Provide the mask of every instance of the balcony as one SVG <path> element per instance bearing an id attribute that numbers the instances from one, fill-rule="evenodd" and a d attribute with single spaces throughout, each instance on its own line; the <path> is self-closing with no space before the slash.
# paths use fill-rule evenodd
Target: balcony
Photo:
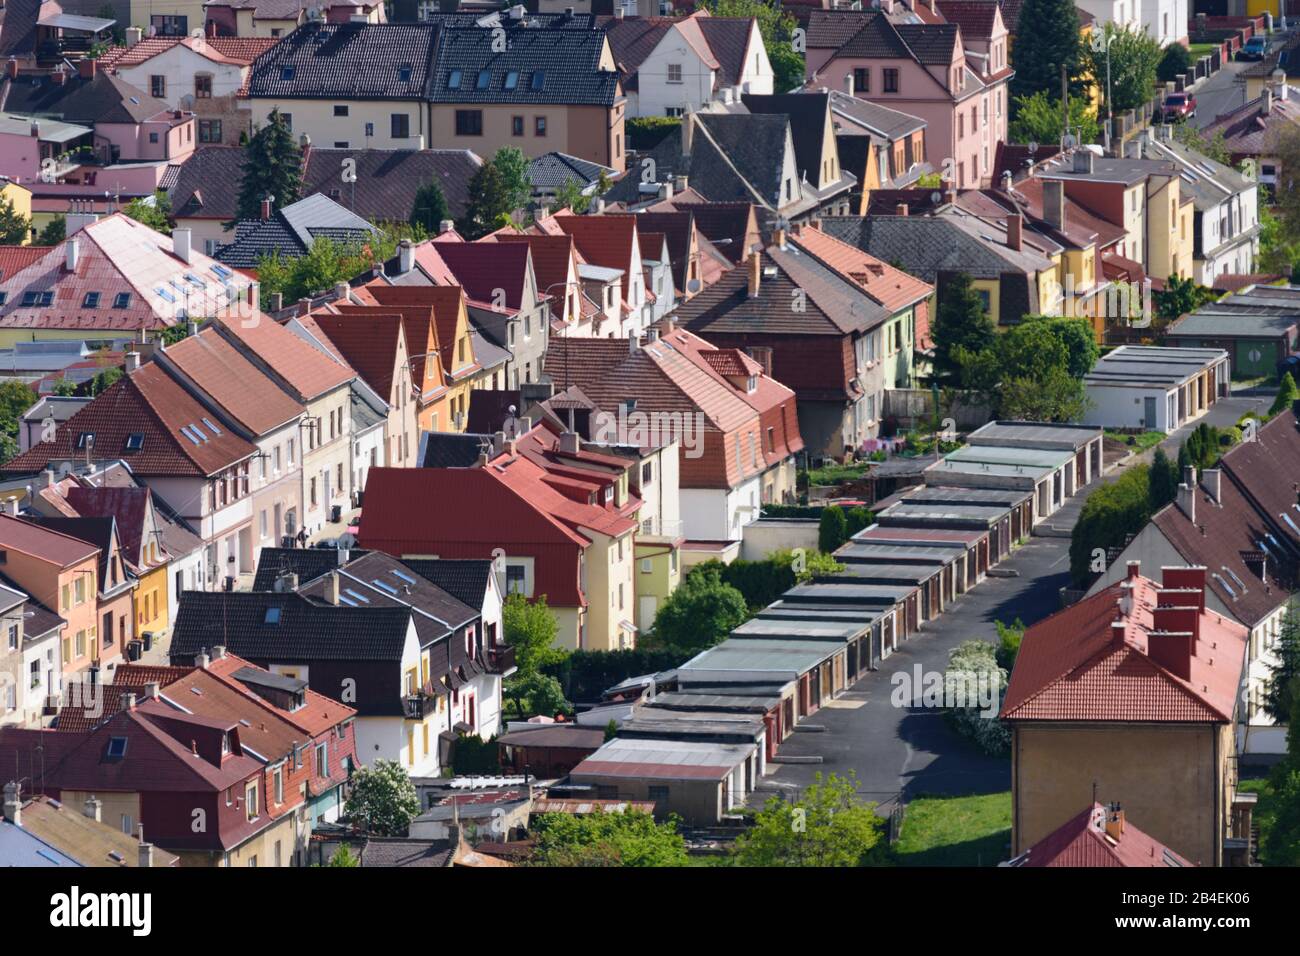
<path id="1" fill-rule="evenodd" d="M 516 668 L 516 659 L 515 648 L 504 644 L 492 646 L 487 650 L 485 658 L 489 673 L 505 676 L 513 672 Z"/>
<path id="2" fill-rule="evenodd" d="M 432 697 L 423 693 L 405 695 L 402 699 L 405 719 L 411 720 L 422 721 L 427 714 L 432 714 L 436 708 L 436 700 Z"/>

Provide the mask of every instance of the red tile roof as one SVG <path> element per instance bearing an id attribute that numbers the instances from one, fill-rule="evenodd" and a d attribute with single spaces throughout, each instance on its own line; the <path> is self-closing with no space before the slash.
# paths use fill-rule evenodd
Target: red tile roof
<path id="1" fill-rule="evenodd" d="M 521 309 L 522 296 L 531 262 L 529 244 L 491 241 L 470 243 L 445 241 L 436 243 L 437 252 L 452 272 L 468 298 L 489 307 L 496 308 L 499 297 L 503 306 L 511 311 Z"/>
<path id="2" fill-rule="evenodd" d="M 465 309 L 465 292 L 460 286 L 396 286 L 370 285 L 367 290 L 381 306 L 432 306 L 436 330 L 436 338 L 445 374 L 459 378 L 479 369 L 477 363 L 470 355 L 467 365 L 457 364 L 456 343 L 456 331 Z"/>
<path id="3" fill-rule="evenodd" d="M 0 514 L 0 549 L 11 550 L 36 557 L 60 568 L 64 568 L 96 556 L 99 552 L 98 548 L 80 539 L 7 514 Z"/>
<path id="4" fill-rule="evenodd" d="M 576 278 L 575 247 L 571 236 L 541 236 L 529 234 L 512 234 L 498 233 L 494 241 L 527 243 L 531 251 L 533 267 L 539 294 L 558 299 L 565 295 L 565 289 L 559 287 Z"/>
<path id="5" fill-rule="evenodd" d="M 211 661 L 208 669 L 210 673 L 246 695 L 263 707 L 272 710 L 284 720 L 314 736 L 325 732 L 356 715 L 356 710 L 309 688 L 305 690 L 306 704 L 297 710 L 286 712 L 274 707 L 252 691 L 234 676 L 235 672 L 246 668 L 265 670 L 227 651 L 225 656 Z"/>
<path id="6" fill-rule="evenodd" d="M 1173 642 L 1176 637 L 1152 636 L 1159 584 L 1142 576 L 1121 581 L 1037 623 L 1025 632 L 1000 715 L 1013 720 L 1165 722 L 1226 722 L 1234 719 L 1245 656 L 1247 628 L 1207 609 L 1199 613 L 1199 637 L 1195 640 L 1188 677 L 1180 676 L 1151 656 L 1151 641 Z M 1132 584 L 1132 606 L 1126 615 L 1118 602 Z M 1167 587 L 1176 577 L 1175 569 L 1166 569 L 1164 579 Z"/>
<path id="7" fill-rule="evenodd" d="M 67 503 L 73 507 L 80 517 L 113 517 L 116 522 L 122 548 L 129 562 L 138 569 L 142 560 L 142 541 L 145 519 L 150 503 L 151 490 L 147 487 L 91 487 L 75 484 L 69 487 L 65 495 Z"/>
<path id="8" fill-rule="evenodd" d="M 403 341 L 402 318 L 397 314 L 373 314 L 365 316 L 331 314 L 320 312 L 313 316 L 316 325 L 334 347 L 371 388 L 387 401 L 391 398 L 399 347 Z M 373 313 L 380 310 L 367 310 Z"/>
<path id="9" fill-rule="evenodd" d="M 1007 865 L 1017 867 L 1189 867 L 1194 865 L 1127 821 L 1121 822 L 1117 836 L 1108 835 L 1106 825 L 1110 810 L 1095 802 Z"/>
<path id="10" fill-rule="evenodd" d="M 640 271 L 642 265 L 632 251 L 638 248 L 636 219 L 630 216 L 586 216 L 558 215 L 551 218 L 561 230 L 574 238 L 577 249 L 586 263 L 623 271 L 622 294 L 625 301 L 629 298 L 629 283 L 633 270 Z"/>
<path id="11" fill-rule="evenodd" d="M 447 386 L 448 376 L 445 365 L 451 359 L 445 356 L 441 362 L 435 360 L 426 364 L 433 353 L 443 355 L 439 330 L 432 304 L 387 304 L 380 306 L 372 293 L 372 286 L 359 290 L 359 298 L 365 298 L 370 304 L 364 305 L 334 304 L 330 307 L 340 315 L 366 318 L 382 315 L 393 314 L 399 317 L 403 327 L 413 382 L 420 383 L 424 401 L 428 402 L 440 395 Z"/>
<path id="12" fill-rule="evenodd" d="M 933 286 L 858 249 L 815 228 L 801 226 L 792 235 L 790 240 L 827 266 L 857 285 L 884 308 L 894 311 L 905 308 L 925 299 L 935 291 Z"/>
<path id="13" fill-rule="evenodd" d="M 53 247 L 32 245 L 23 246 L 13 245 L 0 245 L 0 280 L 3 280 L 26 267 L 51 251 Z"/>
<path id="14" fill-rule="evenodd" d="M 353 370 L 337 362 L 264 314 L 258 313 L 249 319 L 232 321 L 214 320 L 214 325 L 228 341 L 271 369 L 303 402 L 309 402 L 350 382 L 356 376 Z"/>
<path id="15" fill-rule="evenodd" d="M 174 367 L 224 409 L 229 416 L 256 435 L 266 434 L 304 414 L 306 408 L 290 396 L 215 328 L 209 327 L 166 349 L 160 362 Z M 303 341 L 304 348 L 312 347 Z"/>
<path id="16" fill-rule="evenodd" d="M 150 363 L 120 379 L 59 427 L 53 440 L 39 444 L 1 466 L 4 473 L 29 474 L 43 470 L 50 462 L 85 459 L 86 451 L 77 447 L 78 437 L 86 432 L 95 436 L 92 460 L 125 460 L 137 476 L 210 476 L 257 453 L 253 445 L 224 428 L 214 437 L 201 420 L 212 414 L 155 363 Z M 197 443 L 181 432 L 197 424 L 203 427 L 203 441 Z M 127 449 L 127 438 L 134 435 L 143 436 L 138 450 Z"/>

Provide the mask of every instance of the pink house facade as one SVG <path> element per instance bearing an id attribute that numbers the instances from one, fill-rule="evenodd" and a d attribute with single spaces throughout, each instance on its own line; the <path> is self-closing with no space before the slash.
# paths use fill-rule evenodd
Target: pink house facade
<path id="1" fill-rule="evenodd" d="M 996 4 L 982 3 L 993 12 L 983 36 L 975 38 L 968 49 L 960 23 L 895 24 L 879 11 L 812 11 L 807 34 L 807 70 L 810 86 L 843 89 L 867 100 L 926 120 L 926 160 L 957 188 L 973 188 L 990 184 L 997 143 L 1006 139 L 1008 122 L 1008 83 L 1013 74 L 1007 59 L 1007 33 Z M 978 6 L 958 3 L 950 6 Z"/>

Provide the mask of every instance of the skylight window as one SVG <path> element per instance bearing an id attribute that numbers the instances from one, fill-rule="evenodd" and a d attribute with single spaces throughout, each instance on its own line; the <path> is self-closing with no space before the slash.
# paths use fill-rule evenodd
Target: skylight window
<path id="1" fill-rule="evenodd" d="M 273 625 L 280 623 L 281 617 L 281 608 L 277 606 L 266 607 L 266 609 L 263 623 Z"/>
<path id="2" fill-rule="evenodd" d="M 188 426 L 181 426 L 180 431 L 192 444 L 199 445 L 203 443 L 202 439 Z"/>
<path id="3" fill-rule="evenodd" d="M 476 82 L 476 89 L 482 90 L 487 89 L 490 82 L 491 76 L 490 70 L 484 69 L 479 71 Z"/>
<path id="4" fill-rule="evenodd" d="M 545 72 L 540 70 L 536 70 L 532 73 L 531 82 L 531 90 L 541 90 L 544 88 L 545 76 Z"/>
<path id="5" fill-rule="evenodd" d="M 88 309 L 93 309 L 98 308 L 101 296 L 100 292 L 87 292 L 83 300 L 83 308 Z"/>
<path id="6" fill-rule="evenodd" d="M 295 78 L 296 68 L 294 65 L 286 65 L 282 67 L 281 74 L 281 79 L 284 81 L 290 81 Z"/>
<path id="7" fill-rule="evenodd" d="M 1222 570 L 1226 572 L 1233 580 L 1236 585 L 1244 592 L 1246 589 L 1244 584 L 1240 578 L 1230 569 L 1225 566 L 1222 566 Z"/>
<path id="8" fill-rule="evenodd" d="M 127 751 L 128 743 L 128 738 L 114 736 L 109 739 L 106 751 L 106 757 L 110 759 L 122 759 Z"/>
<path id="9" fill-rule="evenodd" d="M 357 607 L 357 604 L 346 596 L 340 595 L 339 601 L 345 605 L 351 607 Z"/>
<path id="10" fill-rule="evenodd" d="M 133 452 L 141 450 L 144 439 L 144 435 L 140 433 L 133 433 L 128 435 L 125 444 L 125 450 Z"/>
<path id="11" fill-rule="evenodd" d="M 172 303 L 176 302 L 176 298 L 170 290 L 160 285 L 155 291 L 161 297 L 165 300 Z"/>
<path id="12" fill-rule="evenodd" d="M 1280 516 L 1295 533 L 1300 537 L 1300 529 L 1292 519 L 1290 516 L 1285 513 L 1281 513 Z"/>
<path id="13" fill-rule="evenodd" d="M 370 603 L 369 599 L 362 594 L 353 589 L 349 588 L 344 591 L 345 593 L 357 601 L 367 604 Z"/>
<path id="14" fill-rule="evenodd" d="M 416 579 L 400 570 L 395 569 L 391 571 L 394 576 L 410 584 L 416 584 Z"/>
<path id="15" fill-rule="evenodd" d="M 1213 576 L 1224 588 L 1229 594 L 1233 600 L 1236 600 L 1237 594 L 1233 588 L 1222 576 L 1215 572 Z"/>
<path id="16" fill-rule="evenodd" d="M 132 297 L 130 292 L 119 292 L 114 296 L 113 308 L 118 309 L 124 309 L 130 306 Z"/>
<path id="17" fill-rule="evenodd" d="M 459 89 L 460 87 L 462 74 L 460 70 L 457 69 L 450 71 L 448 79 L 448 88 L 453 89 Z"/>
<path id="18" fill-rule="evenodd" d="M 53 291 L 29 291 L 24 293 L 22 304 L 23 306 L 32 307 L 48 306 L 52 304 L 53 296 Z"/>
<path id="19" fill-rule="evenodd" d="M 398 594 L 397 590 L 392 586 L 378 579 L 375 579 L 371 582 L 374 586 L 394 596 Z"/>
<path id="20" fill-rule="evenodd" d="M 78 436 L 76 444 L 77 449 L 82 450 L 94 447 L 95 432 L 81 432 Z"/>
<path id="21" fill-rule="evenodd" d="M 205 286 L 204 282 L 192 273 L 185 273 L 184 278 L 186 281 L 200 288 L 204 288 Z"/>
<path id="22" fill-rule="evenodd" d="M 220 264 L 215 264 L 211 266 L 211 271 L 219 277 L 223 279 L 229 278 L 233 273 L 231 270 Z"/>
<path id="23" fill-rule="evenodd" d="M 219 436 L 221 432 L 208 418 L 204 417 L 200 420 L 214 435 Z"/>
<path id="24" fill-rule="evenodd" d="M 519 76 L 518 71 L 512 71 L 507 72 L 504 82 L 504 89 L 509 90 L 513 90 L 517 88 Z"/>

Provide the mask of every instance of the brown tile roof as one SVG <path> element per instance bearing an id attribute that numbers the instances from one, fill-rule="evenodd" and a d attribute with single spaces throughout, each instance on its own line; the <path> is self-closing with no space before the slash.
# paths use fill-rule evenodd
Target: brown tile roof
<path id="1" fill-rule="evenodd" d="M 530 248 L 534 272 L 539 294 L 555 298 L 564 297 L 565 289 L 558 287 L 571 280 L 570 268 L 576 261 L 576 251 L 572 237 L 567 235 L 555 236 L 544 236 L 517 233 L 513 234 L 497 233 L 494 240 L 500 242 L 526 242 Z M 575 268 L 571 276 L 575 281 L 577 277 Z"/>
<path id="2" fill-rule="evenodd" d="M 333 314 L 318 312 L 312 317 L 317 327 L 346 362 L 386 401 L 391 397 L 399 346 L 403 342 L 402 317 L 397 314 L 372 314 L 380 310 L 370 309 L 366 316 Z"/>
<path id="3" fill-rule="evenodd" d="M 933 286 L 858 249 L 815 228 L 801 227 L 793 233 L 790 240 L 838 273 L 854 282 L 883 307 L 892 311 L 907 307 L 925 299 L 935 291 Z"/>
<path id="4" fill-rule="evenodd" d="M 1026 631 L 1003 703 L 1001 718 L 1012 720 L 1227 723 L 1234 719 L 1245 657 L 1247 629 L 1209 609 L 1199 612 L 1199 632 L 1190 661 L 1190 677 L 1180 677 L 1150 654 L 1159 583 L 1138 575 L 1115 584 L 1035 624 Z M 1132 584 L 1132 607 L 1126 615 L 1118 602 Z M 1167 587 L 1175 580 L 1168 568 L 1163 578 Z M 1176 637 L 1155 637 L 1172 643 Z"/>
<path id="5" fill-rule="evenodd" d="M 477 370 L 477 363 L 472 360 L 465 366 L 457 366 L 455 335 L 459 319 L 465 308 L 465 292 L 460 286 L 425 286 L 403 287 L 373 284 L 366 289 L 381 306 L 419 306 L 432 308 L 436 334 L 436 341 L 445 375 L 449 378 L 454 372 L 458 378 Z"/>
<path id="6" fill-rule="evenodd" d="M 52 442 L 40 443 L 2 466 L 3 473 L 33 473 L 44 469 L 49 462 L 84 459 L 86 451 L 77 447 L 78 437 L 86 432 L 95 436 L 92 460 L 126 460 L 137 476 L 210 476 L 257 453 L 253 445 L 222 427 L 215 436 L 201 420 L 212 415 L 155 363 L 150 363 L 120 379 L 59 427 Z M 190 431 L 196 424 L 203 430 L 197 434 L 204 440 L 196 442 L 180 429 Z M 143 436 L 138 449 L 127 448 L 127 438 L 136 435 Z"/>
<path id="7" fill-rule="evenodd" d="M 1194 865 L 1126 820 L 1122 822 L 1117 836 L 1108 836 L 1106 824 L 1110 810 L 1099 803 L 1094 803 L 1007 864 L 1014 867 L 1189 867 Z"/>
<path id="8" fill-rule="evenodd" d="M 1293 410 L 1288 409 L 1280 413 L 1257 430 L 1255 441 L 1241 443 L 1225 454 L 1220 464 L 1260 514 L 1267 515 L 1277 532 L 1289 539 L 1293 548 L 1300 549 L 1300 510 L 1296 505 L 1300 495 L 1295 483 L 1300 475 L 1300 444 L 1297 440 L 1297 418 Z"/>
<path id="9" fill-rule="evenodd" d="M 22 829 L 87 867 L 139 867 L 139 844 L 136 837 L 122 832 L 121 828 L 97 821 L 85 814 L 82 808 L 61 803 L 44 796 L 38 796 L 23 805 L 21 811 Z M 151 866 L 156 867 L 176 867 L 180 859 L 156 846 L 152 850 Z"/>
<path id="10" fill-rule="evenodd" d="M 937 0 L 938 11 L 948 23 L 953 23 L 960 26 L 964 39 L 986 39 L 991 37 L 997 17 L 998 4 L 992 0 Z"/>
<path id="11" fill-rule="evenodd" d="M 36 261 L 52 250 L 53 247 L 33 245 L 0 245 L 0 280 L 5 279 Z"/>
<path id="12" fill-rule="evenodd" d="M 262 435 L 282 426 L 306 412 L 304 406 L 292 398 L 213 327 L 208 327 L 168 348 L 160 361 L 173 366 L 224 409 L 229 416 L 256 435 Z"/>
<path id="13" fill-rule="evenodd" d="M 356 375 L 351 369 L 340 364 L 264 314 L 258 313 L 251 318 L 237 321 L 214 320 L 214 325 L 229 342 L 267 366 L 297 395 L 300 401 L 309 402 L 351 381 Z"/>
<path id="14" fill-rule="evenodd" d="M 98 548 L 78 538 L 4 513 L 0 518 L 0 548 L 27 554 L 62 568 L 81 562 L 98 554 Z"/>

